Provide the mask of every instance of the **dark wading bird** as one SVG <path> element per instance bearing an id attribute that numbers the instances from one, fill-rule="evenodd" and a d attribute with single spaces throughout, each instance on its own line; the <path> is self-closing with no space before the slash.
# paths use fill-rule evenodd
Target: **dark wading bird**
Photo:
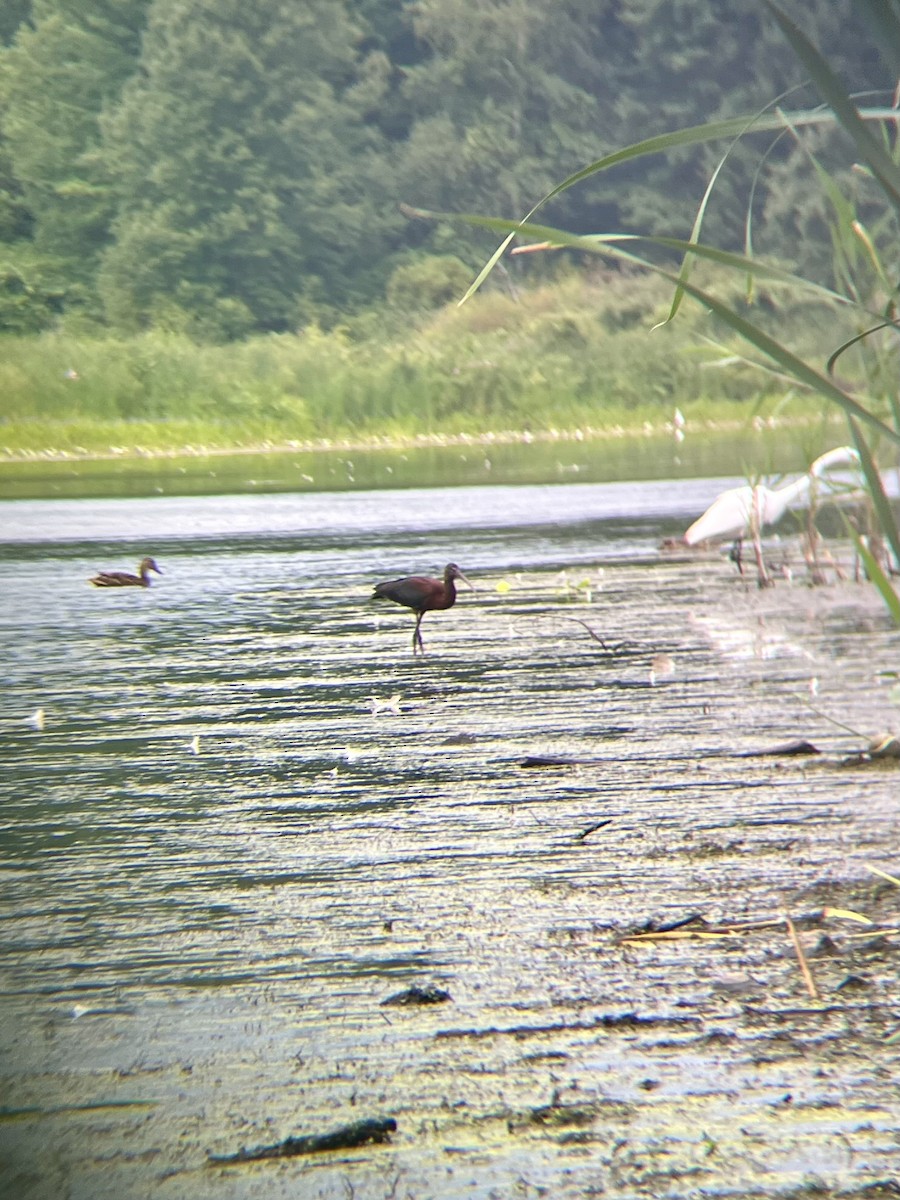
<path id="1" fill-rule="evenodd" d="M 442 579 L 414 576 L 380 583 L 375 586 L 373 598 L 387 599 L 409 608 L 416 613 L 416 622 L 412 643 L 414 654 L 420 651 L 425 654 L 420 628 L 423 617 L 427 611 L 448 609 L 454 605 L 457 595 L 454 580 L 461 580 L 471 587 L 474 587 L 456 564 L 450 563 L 445 567 Z"/>
<path id="2" fill-rule="evenodd" d="M 150 587 L 149 572 L 163 573 L 152 557 L 145 557 L 139 564 L 137 575 L 126 572 L 101 572 L 89 580 L 93 585 L 99 587 L 123 587 L 127 586 Z"/>

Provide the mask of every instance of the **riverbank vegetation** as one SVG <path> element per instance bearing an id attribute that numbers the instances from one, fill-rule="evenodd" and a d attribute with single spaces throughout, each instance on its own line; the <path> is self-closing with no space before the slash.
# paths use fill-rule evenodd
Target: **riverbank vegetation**
<path id="1" fill-rule="evenodd" d="M 453 303 L 417 322 L 394 311 L 391 325 L 364 321 L 326 331 L 314 324 L 295 334 L 274 334 L 221 345 L 199 343 L 183 334 L 150 331 L 132 337 L 76 338 L 62 331 L 6 340 L 0 375 L 5 414 L 0 430 L 0 455 L 102 455 L 310 443 L 475 436 L 506 431 L 538 436 L 551 430 L 596 432 L 665 427 L 677 407 L 695 426 L 707 422 L 747 426 L 754 418 L 816 419 L 821 405 L 734 353 L 733 339 L 714 317 L 697 309 L 686 322 L 651 330 L 665 315 L 670 293 L 648 273 L 570 271 L 551 282 L 511 294 L 488 292 L 462 308 Z M 797 304 L 790 312 L 799 336 L 840 325 L 840 316 L 826 305 Z M 756 302 L 761 319 L 766 319 L 767 304 Z"/>
<path id="2" fill-rule="evenodd" d="M 751 364 L 737 334 L 707 307 L 663 327 L 672 294 L 650 271 L 615 261 L 587 266 L 572 253 L 506 256 L 473 303 L 456 306 L 495 243 L 489 230 L 448 217 L 421 219 L 426 210 L 496 212 L 517 221 L 552 181 L 639 137 L 757 111 L 780 95 L 797 111 L 819 100 L 764 4 L 684 0 L 663 19 L 655 2 L 503 0 L 310 0 L 305 4 L 140 0 L 15 0 L 0 23 L 0 454 L 120 454 L 331 441 L 663 427 L 678 407 L 690 420 L 749 423 L 754 417 L 815 412 L 807 386 Z M 824 170 L 864 219 L 871 206 L 870 181 L 849 162 L 838 130 L 819 120 L 800 137 L 756 127 L 734 146 L 704 204 L 704 237 L 726 249 L 741 250 L 751 213 L 754 248 L 786 269 L 830 287 L 835 263 L 829 192 L 807 184 Z M 561 189 L 541 215 L 578 234 L 604 228 L 686 236 L 721 147 L 676 139 L 665 154 L 644 154 Z M 759 281 L 750 301 L 737 277 L 711 284 L 717 295 L 818 362 L 857 331 L 827 299 Z M 855 0 L 805 0 L 802 20 L 841 72 L 875 103 L 889 103 L 893 72 L 876 58 Z M 657 245 L 651 266 L 677 262 L 672 249 Z"/>
<path id="3" fill-rule="evenodd" d="M 706 207 L 718 184 L 719 174 L 755 120 L 735 129 L 735 122 L 711 122 L 618 149 L 559 183 L 521 221 L 466 217 L 467 222 L 507 235 L 468 292 L 470 297 L 490 274 L 514 238 L 531 236 L 536 242 L 511 251 L 575 249 L 604 261 L 653 271 L 672 285 L 673 295 L 667 321 L 675 320 L 686 298 L 698 302 L 755 353 L 759 354 L 784 376 L 820 395 L 830 407 L 844 415 L 879 529 L 873 534 L 850 527 L 866 571 L 878 586 L 896 624 L 900 625 L 900 597 L 892 584 L 900 563 L 900 532 L 874 453 L 884 445 L 895 459 L 900 442 L 900 395 L 896 368 L 899 296 L 895 265 L 900 215 L 900 179 L 897 92 L 888 108 L 860 109 L 830 60 L 774 0 L 763 0 L 763 5 L 814 82 L 824 103 L 813 113 L 777 112 L 775 122 L 796 138 L 799 126 L 824 124 L 842 132 L 849 150 L 845 172 L 824 167 L 811 146 L 807 146 L 813 179 L 825 202 L 832 255 L 829 293 L 847 313 L 852 332 L 834 340 L 826 359 L 812 355 L 783 317 L 774 337 L 768 322 L 721 295 L 737 272 L 748 282 L 748 289 L 774 277 L 815 298 L 821 294 L 822 283 L 754 252 L 752 204 L 745 215 L 745 252 L 740 256 L 714 244 L 705 225 Z M 619 164 L 699 142 L 720 142 L 727 137 L 731 143 L 711 175 L 689 239 L 614 233 L 585 235 L 531 222 L 538 210 L 556 196 Z M 891 70 L 900 72 L 900 7 L 859 0 L 856 6 L 879 35 L 877 50 Z M 714 289 L 694 275 L 697 264 L 718 267 L 722 275 Z M 677 272 L 653 252 L 677 250 L 683 257 Z M 844 184 L 853 171 L 867 182 L 862 193 Z"/>

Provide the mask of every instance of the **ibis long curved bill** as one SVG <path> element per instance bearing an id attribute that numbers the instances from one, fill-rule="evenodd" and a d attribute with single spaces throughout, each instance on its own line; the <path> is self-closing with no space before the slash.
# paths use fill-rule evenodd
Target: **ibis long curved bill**
<path id="1" fill-rule="evenodd" d="M 386 599 L 411 609 L 417 616 L 412 642 L 414 654 L 425 652 L 420 628 L 425 612 L 448 609 L 454 605 L 457 597 L 455 581 L 462 581 L 475 591 L 474 585 L 455 563 L 448 563 L 444 570 L 442 579 L 420 576 L 405 577 L 375 585 L 373 599 Z"/>

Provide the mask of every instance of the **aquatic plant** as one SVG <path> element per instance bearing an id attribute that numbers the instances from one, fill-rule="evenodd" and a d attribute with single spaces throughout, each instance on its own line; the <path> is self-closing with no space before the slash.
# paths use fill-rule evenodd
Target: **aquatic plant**
<path id="1" fill-rule="evenodd" d="M 741 360 L 793 387 L 818 395 L 843 413 L 859 455 L 871 503 L 894 564 L 900 564 L 900 536 L 875 463 L 880 446 L 900 446 L 900 399 L 897 366 L 898 305 L 900 294 L 892 255 L 900 222 L 900 173 L 897 132 L 900 110 L 898 95 L 886 106 L 860 106 L 805 34 L 772 0 L 762 1 L 818 90 L 823 104 L 812 109 L 785 111 L 782 96 L 758 114 L 716 121 L 656 136 L 605 155 L 555 186 L 519 221 L 467 215 L 462 220 L 507 235 L 462 299 L 469 300 L 506 251 L 519 253 L 565 247 L 598 256 L 628 271 L 653 272 L 673 286 L 669 312 L 653 329 L 668 325 L 679 315 L 685 297 L 693 299 L 746 346 Z M 753 192 L 759 191 L 771 151 L 781 138 L 793 138 L 803 145 L 804 130 L 841 129 L 853 150 L 846 175 L 823 165 L 809 148 L 806 155 L 809 171 L 825 198 L 832 249 L 832 280 L 828 283 L 802 276 L 757 253 L 753 241 L 754 194 L 749 197 L 741 253 L 708 244 L 702 238 L 704 219 L 719 176 L 736 146 L 762 131 L 774 138 L 760 160 Z M 622 232 L 579 235 L 535 221 L 540 208 L 564 191 L 598 174 L 642 157 L 724 140 L 731 142 L 712 173 L 688 238 Z M 825 306 L 836 329 L 843 325 L 847 332 L 822 365 L 785 330 L 774 329 L 764 314 L 777 305 L 785 287 Z M 873 0 L 858 0 L 858 7 L 878 31 L 878 48 L 900 74 L 900 8 Z M 881 592 L 895 622 L 900 626 L 900 600 L 890 581 L 891 558 L 880 558 L 864 535 L 849 528 L 869 575 Z M 734 279 L 746 280 L 743 299 L 734 298 Z M 696 282 L 697 263 L 705 264 L 703 283 Z M 848 176 L 859 183 L 853 192 L 845 185 Z M 525 245 L 511 246 L 515 238 L 528 240 Z M 448 214 L 418 214 L 446 219 Z"/>

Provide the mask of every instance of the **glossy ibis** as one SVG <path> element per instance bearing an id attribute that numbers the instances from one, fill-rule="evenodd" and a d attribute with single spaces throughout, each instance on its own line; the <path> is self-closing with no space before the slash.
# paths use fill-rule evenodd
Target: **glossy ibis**
<path id="1" fill-rule="evenodd" d="M 445 567 L 442 579 L 419 576 L 408 577 L 380 583 L 375 586 L 373 598 L 387 599 L 409 608 L 416 613 L 416 623 L 412 642 L 414 654 L 420 651 L 425 654 L 420 628 L 423 617 L 427 611 L 449 609 L 456 601 L 455 579 L 461 580 L 471 587 L 471 583 L 456 564 L 450 563 Z"/>
<path id="2" fill-rule="evenodd" d="M 95 586 L 107 588 L 129 586 L 150 587 L 149 571 L 163 574 L 153 558 L 146 557 L 140 562 L 137 575 L 126 572 L 100 572 L 89 581 Z"/>

